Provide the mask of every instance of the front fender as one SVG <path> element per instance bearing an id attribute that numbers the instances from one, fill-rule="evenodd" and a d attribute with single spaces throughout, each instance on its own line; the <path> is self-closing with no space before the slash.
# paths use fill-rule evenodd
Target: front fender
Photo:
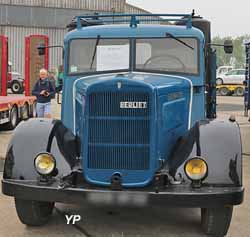
<path id="1" fill-rule="evenodd" d="M 178 174 L 187 179 L 184 168 L 186 161 L 196 156 L 202 156 L 208 165 L 208 175 L 204 182 L 205 183 L 213 185 L 227 185 L 242 186 L 242 149 L 240 131 L 238 124 L 236 122 L 215 120 L 207 120 L 201 121 L 196 123 L 193 128 L 189 130 L 187 134 L 178 141 L 172 153 L 169 163 L 170 172 L 174 177 Z"/>
<path id="2" fill-rule="evenodd" d="M 39 176 L 34 167 L 34 159 L 38 153 L 45 152 L 49 152 L 56 158 L 56 166 L 58 170 L 58 176 L 63 176 L 69 174 L 76 163 L 80 153 L 78 148 L 79 144 L 78 139 L 73 135 L 71 131 L 66 128 L 60 120 L 46 119 L 35 118 L 20 123 L 15 129 L 11 140 L 8 147 L 5 161 L 3 179 L 37 180 Z"/>

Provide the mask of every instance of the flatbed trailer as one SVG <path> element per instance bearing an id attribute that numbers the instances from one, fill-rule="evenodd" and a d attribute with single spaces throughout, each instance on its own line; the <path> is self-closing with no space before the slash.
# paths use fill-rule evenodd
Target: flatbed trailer
<path id="1" fill-rule="evenodd" d="M 225 96 L 235 94 L 237 96 L 244 96 L 245 88 L 245 86 L 241 84 L 225 84 L 221 85 L 217 85 L 216 87 L 217 93 L 218 95 Z"/>
<path id="2" fill-rule="evenodd" d="M 31 117 L 35 117 L 36 116 L 35 105 L 36 101 L 36 97 L 32 96 L 0 96 L 0 123 L 1 127 L 2 125 L 8 129 L 14 129 L 18 123 L 22 120 L 25 120 Z"/>

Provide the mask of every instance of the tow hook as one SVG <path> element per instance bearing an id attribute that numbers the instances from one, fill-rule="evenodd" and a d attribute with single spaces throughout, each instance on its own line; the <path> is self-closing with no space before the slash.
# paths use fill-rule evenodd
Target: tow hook
<path id="1" fill-rule="evenodd" d="M 169 186 L 170 185 L 178 185 L 182 183 L 182 179 L 178 180 L 176 180 L 171 176 L 167 170 L 163 170 L 157 173 L 156 172 L 155 179 L 155 192 L 158 193 L 159 193 L 160 190 L 165 188 Z"/>
<path id="2" fill-rule="evenodd" d="M 118 190 L 116 191 L 120 190 L 118 191 L 122 190 L 122 179 L 121 174 L 117 173 L 116 173 L 112 175 L 111 180 L 111 189 L 114 190 Z"/>

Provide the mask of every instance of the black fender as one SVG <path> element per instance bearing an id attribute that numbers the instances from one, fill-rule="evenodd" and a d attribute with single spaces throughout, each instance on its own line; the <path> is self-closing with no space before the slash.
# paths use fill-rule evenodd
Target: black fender
<path id="1" fill-rule="evenodd" d="M 168 165 L 171 175 L 176 177 L 177 175 L 182 177 L 186 180 L 188 180 L 184 170 L 184 166 L 187 161 L 188 160 L 196 156 L 201 156 L 206 162 L 208 166 L 208 175 L 204 181 L 204 183 L 215 185 L 227 185 L 242 186 L 242 146 L 239 126 L 236 122 L 228 120 L 223 121 L 215 119 L 216 120 L 206 120 L 198 122 L 181 138 L 177 142 L 168 161 Z"/>
<path id="2" fill-rule="evenodd" d="M 70 130 L 66 128 L 60 120 L 46 119 L 34 118 L 20 123 L 15 129 L 11 140 L 8 147 L 5 161 L 3 179 L 35 180 L 39 178 L 39 176 L 34 167 L 34 159 L 40 152 L 49 152 L 56 158 L 56 167 L 58 171 L 57 176 L 61 177 L 70 174 L 77 162 L 80 156 L 80 151 L 79 149 L 80 145 L 79 140 Z"/>

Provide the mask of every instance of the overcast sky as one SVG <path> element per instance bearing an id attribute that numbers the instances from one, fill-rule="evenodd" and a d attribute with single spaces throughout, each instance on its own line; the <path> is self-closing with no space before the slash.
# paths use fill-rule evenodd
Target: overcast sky
<path id="1" fill-rule="evenodd" d="M 250 34 L 250 0 L 238 0 L 234 1 L 226 0 L 209 0 L 211 1 L 205 0 L 152 0 L 127 0 L 127 3 L 143 8 L 154 13 L 188 13 L 195 9 L 196 13 L 211 21 L 212 23 L 212 36 L 239 36 L 245 34 Z"/>

